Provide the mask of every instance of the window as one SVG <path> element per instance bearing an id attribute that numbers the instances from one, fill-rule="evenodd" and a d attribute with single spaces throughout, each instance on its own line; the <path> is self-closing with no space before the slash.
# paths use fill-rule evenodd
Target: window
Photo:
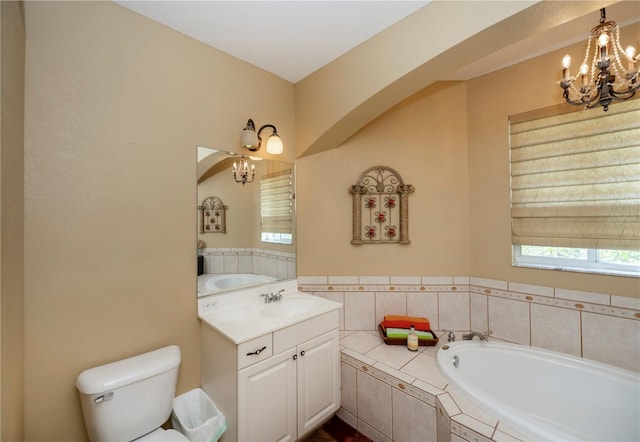
<path id="1" fill-rule="evenodd" d="M 551 247 L 522 245 L 515 245 L 514 250 L 514 265 L 521 266 L 563 270 L 579 271 L 620 275 L 625 276 L 637 276 L 640 272 L 640 251 L 626 250 L 615 250 L 607 249 L 603 250 L 580 248 Z"/>
<path id="2" fill-rule="evenodd" d="M 550 114 L 549 110 L 510 117 L 511 191 L 512 242 L 514 246 L 514 265 L 606 273 L 640 275 L 640 100 L 631 100 L 613 105 L 607 113 L 600 108 L 575 112 Z"/>
<path id="3" fill-rule="evenodd" d="M 293 220 L 294 202 L 292 169 L 287 170 L 263 176 L 260 183 L 261 195 L 261 241 L 266 242 L 284 244 L 293 244 Z"/>

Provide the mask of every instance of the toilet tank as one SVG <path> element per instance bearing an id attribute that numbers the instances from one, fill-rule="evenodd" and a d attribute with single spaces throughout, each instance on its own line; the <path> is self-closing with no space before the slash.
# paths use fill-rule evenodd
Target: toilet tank
<path id="1" fill-rule="evenodd" d="M 85 370 L 77 377 L 76 386 L 80 393 L 82 409 L 89 438 L 92 441 L 130 441 L 140 437 L 162 426 L 170 416 L 173 404 L 181 355 L 179 346 L 173 345 L 143 354 Z"/>

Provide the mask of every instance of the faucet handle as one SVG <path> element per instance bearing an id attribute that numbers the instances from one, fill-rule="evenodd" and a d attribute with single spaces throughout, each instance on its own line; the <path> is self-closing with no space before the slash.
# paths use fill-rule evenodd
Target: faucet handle
<path id="1" fill-rule="evenodd" d="M 448 334 L 448 342 L 454 342 L 456 338 L 453 330 L 442 329 L 442 331 L 447 332 Z"/>
<path id="2" fill-rule="evenodd" d="M 489 335 L 493 334 L 493 331 L 492 330 L 488 330 L 482 333 L 482 334 L 485 338 L 486 340 L 489 336 Z"/>

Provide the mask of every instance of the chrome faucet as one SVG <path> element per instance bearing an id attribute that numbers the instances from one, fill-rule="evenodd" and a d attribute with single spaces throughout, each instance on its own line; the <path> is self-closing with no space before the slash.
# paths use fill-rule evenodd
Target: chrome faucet
<path id="1" fill-rule="evenodd" d="M 463 340 L 473 340 L 473 337 L 477 336 L 482 342 L 488 342 L 488 338 L 491 333 L 494 333 L 490 330 L 487 331 L 483 332 L 469 331 L 471 332 L 467 333 L 463 334 Z"/>
<path id="2" fill-rule="evenodd" d="M 272 293 L 263 294 L 259 295 L 264 297 L 264 303 L 269 303 L 276 302 L 281 300 L 283 296 L 282 293 L 283 293 L 285 289 L 282 289 L 275 293 L 271 292 Z"/>
<path id="3" fill-rule="evenodd" d="M 441 330 L 448 333 L 448 342 L 454 342 L 456 338 L 454 333 L 453 330 L 442 329 L 444 330 Z"/>

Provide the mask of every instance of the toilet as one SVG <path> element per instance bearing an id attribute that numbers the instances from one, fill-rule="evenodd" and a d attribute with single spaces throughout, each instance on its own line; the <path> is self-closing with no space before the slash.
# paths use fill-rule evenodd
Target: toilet
<path id="1" fill-rule="evenodd" d="M 181 356 L 180 347 L 173 345 L 143 354 L 85 370 L 77 377 L 76 386 L 79 391 L 85 424 L 89 438 L 92 442 L 107 441 L 189 441 L 185 436 L 174 430 L 165 430 L 160 427 L 169 419 L 172 410 Z"/>

